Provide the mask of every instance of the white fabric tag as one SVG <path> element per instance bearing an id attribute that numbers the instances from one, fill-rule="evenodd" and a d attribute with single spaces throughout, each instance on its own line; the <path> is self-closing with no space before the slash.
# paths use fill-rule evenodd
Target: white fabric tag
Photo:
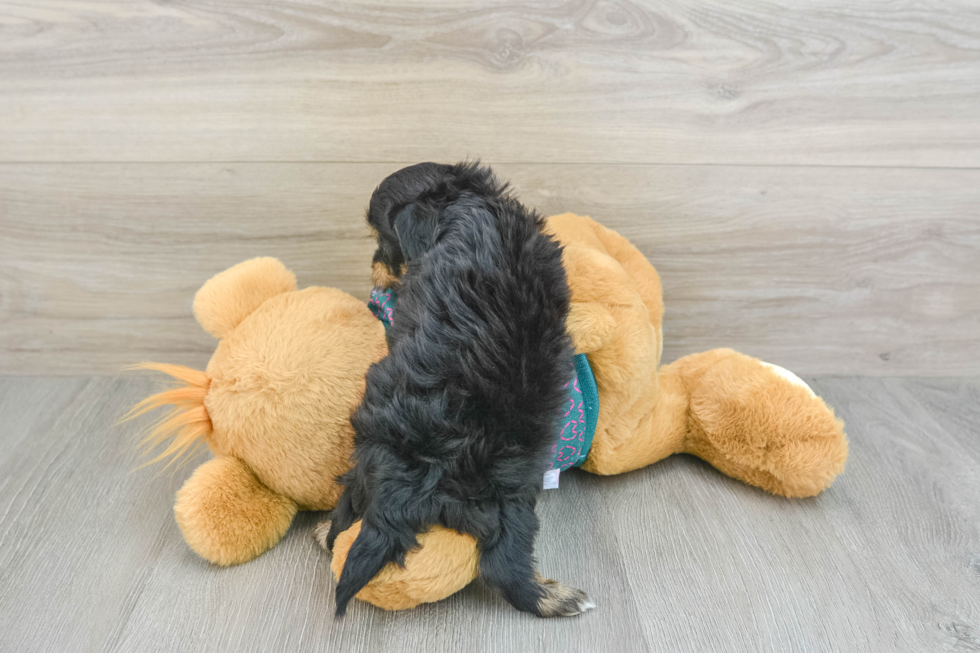
<path id="1" fill-rule="evenodd" d="M 557 489 L 559 486 L 559 481 L 560 469 L 553 469 L 545 472 L 544 476 L 543 489 L 547 490 L 550 489 Z"/>

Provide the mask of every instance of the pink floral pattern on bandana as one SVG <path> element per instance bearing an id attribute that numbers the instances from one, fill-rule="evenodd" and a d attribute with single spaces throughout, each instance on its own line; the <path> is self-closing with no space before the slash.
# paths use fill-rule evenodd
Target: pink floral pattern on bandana
<path id="1" fill-rule="evenodd" d="M 368 307 L 375 316 L 383 322 L 386 330 L 393 324 L 393 312 L 395 308 L 396 300 L 394 293 L 390 291 L 374 288 L 371 292 Z"/>
<path id="2" fill-rule="evenodd" d="M 589 450 L 585 448 L 587 423 L 584 398 L 577 375 L 565 385 L 566 397 L 566 410 L 560 421 L 560 430 L 555 443 L 552 447 L 551 461 L 548 469 L 557 469 L 563 471 L 583 462 Z"/>

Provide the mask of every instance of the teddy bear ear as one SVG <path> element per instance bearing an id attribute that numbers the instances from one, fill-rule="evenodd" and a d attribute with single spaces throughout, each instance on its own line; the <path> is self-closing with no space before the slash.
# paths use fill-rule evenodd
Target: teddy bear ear
<path id="1" fill-rule="evenodd" d="M 250 314 L 269 298 L 296 289 L 296 277 L 277 258 L 263 257 L 242 262 L 216 275 L 207 281 L 196 294 L 193 303 L 193 311 L 196 319 L 206 331 L 218 338 L 222 338 L 235 328 Z"/>

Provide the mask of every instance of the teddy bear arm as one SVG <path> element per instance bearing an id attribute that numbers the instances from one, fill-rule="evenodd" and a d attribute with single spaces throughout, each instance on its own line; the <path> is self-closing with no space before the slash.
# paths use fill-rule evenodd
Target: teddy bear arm
<path id="1" fill-rule="evenodd" d="M 548 217 L 548 228 L 565 247 L 566 264 L 571 250 L 578 247 L 608 256 L 620 266 L 647 308 L 651 324 L 659 331 L 663 313 L 662 288 L 659 276 L 654 267 L 640 251 L 625 237 L 588 217 L 569 213 Z M 584 274 L 588 277 L 588 268 L 580 266 L 569 274 L 569 282 L 572 287 L 574 301 L 575 285 L 582 280 L 576 278 Z"/>
<path id="2" fill-rule="evenodd" d="M 566 328 L 571 338 L 577 354 L 588 354 L 599 350 L 610 338 L 616 326 L 616 321 L 613 315 L 606 307 L 594 302 L 573 302 L 570 306 L 569 313 L 566 319 Z"/>
<path id="3" fill-rule="evenodd" d="M 222 455 L 199 466 L 178 492 L 174 510 L 177 522 L 188 545 L 203 558 L 222 566 L 236 565 L 254 559 L 278 543 L 288 529 L 297 510 L 297 505 L 290 499 L 274 492 L 262 484 L 240 459 Z"/>
<path id="4" fill-rule="evenodd" d="M 387 610 L 401 610 L 413 608 L 422 603 L 440 601 L 468 585 L 479 574 L 479 555 L 475 539 L 471 536 L 436 525 L 429 531 L 418 536 L 419 548 L 412 550 L 406 555 L 404 568 L 389 562 L 355 597 Z M 336 579 L 340 578 L 349 550 L 360 531 L 361 524 L 359 520 L 350 528 L 337 536 L 334 544 L 331 568 Z"/>
<path id="5" fill-rule="evenodd" d="M 596 236 L 606 249 L 607 254 L 617 261 L 629 276 L 648 311 L 651 324 L 659 331 L 661 327 L 663 312 L 662 287 L 659 275 L 649 261 L 627 238 L 597 222 L 590 220 Z"/>

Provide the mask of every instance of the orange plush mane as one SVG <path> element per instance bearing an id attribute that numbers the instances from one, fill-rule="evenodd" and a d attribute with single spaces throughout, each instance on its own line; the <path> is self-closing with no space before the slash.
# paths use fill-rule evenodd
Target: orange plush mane
<path id="1" fill-rule="evenodd" d="M 195 453 L 212 433 L 212 424 L 204 402 L 211 380 L 205 372 L 178 365 L 147 362 L 128 368 L 132 370 L 151 370 L 166 374 L 183 384 L 147 397 L 131 408 L 121 421 L 127 421 L 160 407 L 171 405 L 175 407 L 162 418 L 153 424 L 140 444 L 145 447 L 146 454 L 168 439 L 172 440 L 164 451 L 145 463 L 141 467 L 153 464 L 167 458 L 172 458 L 164 469 L 186 456 Z"/>

